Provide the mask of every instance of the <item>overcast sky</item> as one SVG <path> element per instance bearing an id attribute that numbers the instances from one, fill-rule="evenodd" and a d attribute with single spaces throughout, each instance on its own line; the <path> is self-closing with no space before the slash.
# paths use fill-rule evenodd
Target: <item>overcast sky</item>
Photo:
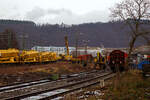
<path id="1" fill-rule="evenodd" d="M 110 15 L 109 9 L 111 6 L 112 8 L 114 4 L 121 1 L 122 0 L 0 0 L 0 19 L 10 19 L 25 20 L 29 20 L 33 21 L 37 23 L 47 23 L 54 24 L 58 23 L 59 24 L 63 22 L 63 23 L 68 24 L 77 24 L 91 22 L 99 22 L 97 21 L 105 22 L 109 21 L 109 13 Z"/>

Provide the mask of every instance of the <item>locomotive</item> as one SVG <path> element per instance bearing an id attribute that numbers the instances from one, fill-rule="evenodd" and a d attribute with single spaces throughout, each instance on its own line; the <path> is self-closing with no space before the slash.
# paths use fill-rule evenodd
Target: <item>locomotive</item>
<path id="1" fill-rule="evenodd" d="M 124 71 L 125 67 L 125 62 L 127 55 L 126 53 L 120 50 L 115 50 L 111 52 L 109 56 L 109 64 L 108 64 L 113 72 L 120 71 L 120 72 Z"/>

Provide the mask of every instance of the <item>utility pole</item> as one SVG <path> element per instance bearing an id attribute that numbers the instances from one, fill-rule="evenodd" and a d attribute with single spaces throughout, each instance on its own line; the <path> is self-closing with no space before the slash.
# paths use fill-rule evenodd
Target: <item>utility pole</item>
<path id="1" fill-rule="evenodd" d="M 78 56 L 78 35 L 76 33 L 76 59 Z"/>
<path id="2" fill-rule="evenodd" d="M 85 55 L 87 55 L 87 45 L 89 41 L 90 40 L 83 40 L 83 41 L 85 48 Z"/>
<path id="3" fill-rule="evenodd" d="M 79 32 L 81 33 L 76 33 L 76 41 L 75 45 L 76 49 L 76 59 L 78 56 L 78 44 L 79 36 L 83 35 L 83 33 Z"/>

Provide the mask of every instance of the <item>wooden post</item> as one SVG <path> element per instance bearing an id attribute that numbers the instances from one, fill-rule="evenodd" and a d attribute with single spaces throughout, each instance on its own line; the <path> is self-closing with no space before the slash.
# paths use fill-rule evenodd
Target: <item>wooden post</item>
<path id="1" fill-rule="evenodd" d="M 101 80 L 100 81 L 100 86 L 102 89 L 105 85 L 105 83 L 103 79 Z"/>

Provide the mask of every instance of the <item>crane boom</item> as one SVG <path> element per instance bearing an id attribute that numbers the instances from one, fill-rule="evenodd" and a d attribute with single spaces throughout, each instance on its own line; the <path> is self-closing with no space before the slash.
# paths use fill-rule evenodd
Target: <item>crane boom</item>
<path id="1" fill-rule="evenodd" d="M 67 56 L 69 56 L 69 49 L 68 42 L 68 38 L 69 37 L 65 36 L 65 44 L 67 51 Z"/>

